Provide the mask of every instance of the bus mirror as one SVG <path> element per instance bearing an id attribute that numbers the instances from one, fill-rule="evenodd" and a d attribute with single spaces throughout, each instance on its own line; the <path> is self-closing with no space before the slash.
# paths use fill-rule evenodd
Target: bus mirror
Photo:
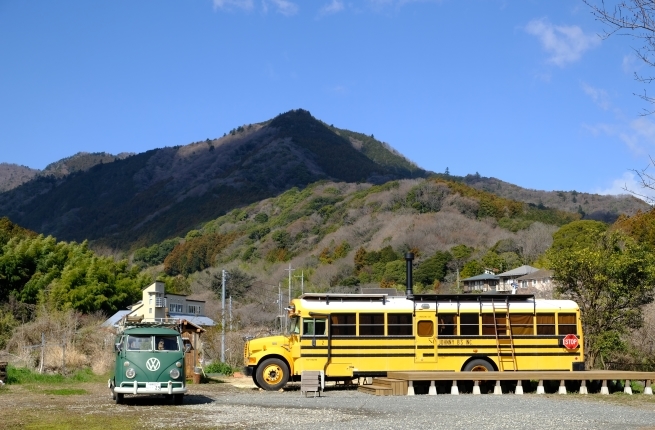
<path id="1" fill-rule="evenodd" d="M 116 342 L 115 347 L 116 352 L 121 352 L 122 348 L 122 344 L 121 343 L 117 343 Z"/>

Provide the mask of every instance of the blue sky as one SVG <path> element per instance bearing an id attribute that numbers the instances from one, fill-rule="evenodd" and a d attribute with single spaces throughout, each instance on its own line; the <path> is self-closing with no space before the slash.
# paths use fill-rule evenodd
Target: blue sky
<path id="1" fill-rule="evenodd" d="M 303 108 L 331 125 L 369 134 L 383 140 L 425 169 L 460 175 L 477 172 L 525 187 L 544 190 L 572 190 L 602 193 L 623 193 L 622 186 L 636 187 L 630 170 L 645 168 L 655 151 L 655 116 L 639 116 L 649 106 L 633 93 L 643 93 L 644 85 L 634 80 L 633 72 L 650 72 L 632 53 L 638 42 L 626 36 L 598 37 L 603 27 L 580 0 L 188 0 L 0 1 L 0 161 L 38 168 L 78 152 L 138 152 L 218 137 L 240 125 L 264 121 L 290 109 Z"/>

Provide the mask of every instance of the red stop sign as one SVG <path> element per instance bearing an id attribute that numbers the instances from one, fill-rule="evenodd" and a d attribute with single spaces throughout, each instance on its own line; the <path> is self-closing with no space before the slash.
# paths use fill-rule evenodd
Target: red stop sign
<path id="1" fill-rule="evenodd" d="M 563 345 L 568 349 L 574 349 L 578 348 L 579 344 L 579 341 L 577 336 L 573 334 L 568 334 L 564 337 L 563 341 Z"/>

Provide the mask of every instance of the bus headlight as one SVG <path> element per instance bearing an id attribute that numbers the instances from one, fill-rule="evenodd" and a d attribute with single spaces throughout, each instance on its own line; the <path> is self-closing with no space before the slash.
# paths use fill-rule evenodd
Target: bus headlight
<path id="1" fill-rule="evenodd" d="M 123 365 L 125 366 L 123 367 L 129 367 L 130 364 L 129 361 L 125 361 Z"/>
<path id="2" fill-rule="evenodd" d="M 169 371 L 171 378 L 175 379 L 179 378 L 180 374 L 180 371 L 177 369 L 173 369 Z"/>
<path id="3" fill-rule="evenodd" d="M 132 368 L 128 368 L 125 374 L 127 378 L 131 379 L 134 378 L 136 373 L 134 369 Z"/>

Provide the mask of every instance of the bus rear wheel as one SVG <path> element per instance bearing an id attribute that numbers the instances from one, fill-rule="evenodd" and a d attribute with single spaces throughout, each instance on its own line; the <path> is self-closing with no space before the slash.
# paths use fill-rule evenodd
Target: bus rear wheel
<path id="1" fill-rule="evenodd" d="M 462 371 L 483 372 L 494 371 L 493 365 L 486 360 L 482 359 L 474 359 L 467 364 Z"/>
<path id="2" fill-rule="evenodd" d="M 259 386 L 268 391 L 276 391 L 285 386 L 289 378 L 289 370 L 286 364 L 282 360 L 275 358 L 264 360 L 257 368 L 256 373 L 256 379 Z"/>

